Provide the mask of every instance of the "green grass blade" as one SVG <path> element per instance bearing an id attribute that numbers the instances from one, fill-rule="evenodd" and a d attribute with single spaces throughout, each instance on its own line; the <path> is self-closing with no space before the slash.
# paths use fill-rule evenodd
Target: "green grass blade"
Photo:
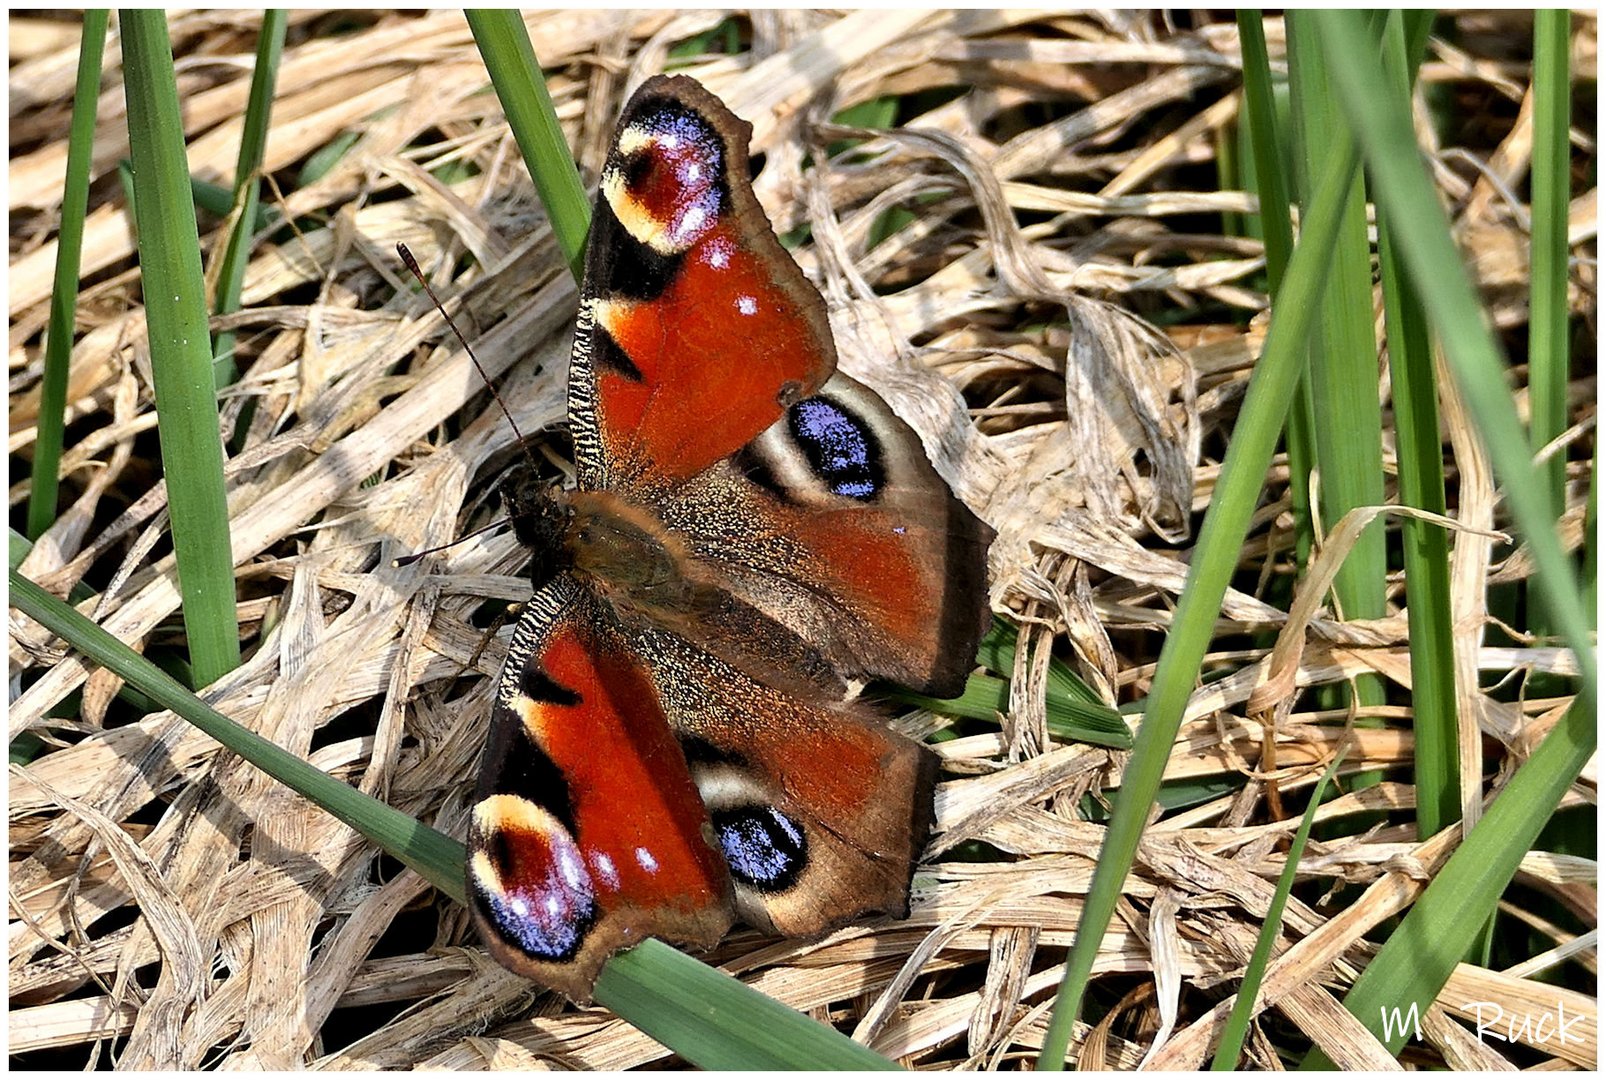
<path id="1" fill-rule="evenodd" d="M 1231 1071 L 1236 1068 L 1253 1013 L 1253 1006 L 1280 930 L 1284 910 L 1296 878 L 1300 859 L 1328 786 L 1344 760 L 1344 754 L 1336 755 L 1317 783 L 1289 849 L 1285 863 L 1229 1016 L 1224 1026 L 1211 1066 L 1214 1071 Z"/>
<path id="2" fill-rule="evenodd" d="M 701 1068 L 709 1070 L 896 1070 L 897 1064 L 657 940 L 649 940 L 609 961 L 596 985 L 596 1000 Z"/>
<path id="3" fill-rule="evenodd" d="M 302 167 L 296 175 L 295 182 L 298 187 L 309 186 L 326 176 L 345 156 L 361 137 L 360 131 L 345 131 L 336 135 L 325 145 L 308 156 Z"/>
<path id="4" fill-rule="evenodd" d="M 1400 1052 L 1410 1031 L 1385 1030 L 1384 1011 L 1424 1014 L 1493 914 L 1500 897 L 1573 780 L 1578 776 L 1596 749 L 1595 710 L 1581 696 L 1491 803 L 1484 815 L 1391 934 L 1344 999 L 1344 1006 L 1393 1052 Z M 1330 1069 L 1334 1066 L 1317 1050 L 1302 1063 L 1302 1069 Z"/>
<path id="5" fill-rule="evenodd" d="M 1407 114 L 1377 88 L 1386 85 L 1363 22 L 1349 12 L 1314 12 L 1321 28 L 1321 41 L 1335 59 L 1330 71 L 1375 182 L 1375 198 L 1396 228 L 1400 257 L 1419 293 L 1503 484 L 1506 501 L 1530 549 L 1546 608 L 1577 657 L 1584 703 L 1592 715 L 1596 698 L 1596 662 L 1589 620 L 1583 608 L 1576 574 L 1556 534 L 1547 491 L 1532 460 L 1530 443 L 1516 414 L 1506 365 L 1491 333 L 1421 158 Z"/>
<path id="6" fill-rule="evenodd" d="M 559 123 L 525 26 L 517 10 L 468 9 L 465 14 L 478 47 L 531 176 L 552 223 L 555 236 L 577 282 L 583 274 L 585 240 L 589 228 L 590 209 L 574 160 Z"/>
<path id="7" fill-rule="evenodd" d="M 1341 128 L 1335 137 L 1325 172 L 1275 305 L 1263 352 L 1249 384 L 1153 680 L 1146 712 L 1115 804 L 1037 1067 L 1060 1070 L 1096 953 L 1114 910 L 1161 780 L 1185 708 L 1214 629 L 1215 619 L 1234 569 L 1301 371 L 1314 309 L 1326 269 L 1327 248 L 1336 234 L 1345 196 L 1358 163 L 1353 142 Z"/>
<path id="8" fill-rule="evenodd" d="M 197 208 L 203 211 L 219 217 L 226 217 L 234 207 L 232 189 L 191 176 L 191 193 Z"/>
<path id="9" fill-rule="evenodd" d="M 1293 246 L 1289 193 L 1275 104 L 1269 58 L 1261 15 L 1257 11 L 1239 10 L 1236 15 L 1242 47 L 1244 74 L 1244 116 L 1250 135 L 1250 146 L 1255 162 L 1257 190 L 1270 290 L 1274 296 L 1281 283 Z"/>
<path id="10" fill-rule="evenodd" d="M 1550 9 L 1535 11 L 1534 70 L 1534 148 L 1531 176 L 1532 231 L 1529 342 L 1529 385 L 1532 404 L 1531 441 L 1535 452 L 1563 432 L 1567 422 L 1566 391 L 1568 378 L 1567 241 L 1570 148 L 1568 139 L 1570 82 L 1568 57 L 1570 12 Z M 1543 468 L 1553 516 L 1559 516 L 1563 509 L 1564 457 L 1556 454 Z"/>
<path id="11" fill-rule="evenodd" d="M 152 363 L 159 435 L 190 658 L 199 684 L 206 685 L 238 665 L 240 657 L 228 515 L 222 470 L 223 456 L 211 363 L 212 357 L 198 239 L 171 51 L 162 11 L 128 10 L 120 15 L 140 268 Z"/>
<path id="12" fill-rule="evenodd" d="M 1047 728 L 1054 737 L 1069 741 L 1084 742 L 1120 749 L 1132 747 L 1132 732 L 1119 711 L 1106 703 L 1059 658 L 1050 657 L 1045 698 Z M 1003 675 L 1004 680 L 984 675 L 972 675 L 962 696 L 951 699 L 935 699 L 900 688 L 888 686 L 882 692 L 887 699 L 956 716 L 991 721 L 1009 708 L 1009 677 L 1014 668 L 1016 628 L 998 617 L 978 646 L 978 663 Z"/>
<path id="13" fill-rule="evenodd" d="M 1107 704 L 1058 657 L 1050 657 L 1047 683 L 1050 696 L 1060 696 L 1075 702 L 1102 710 L 1103 715 L 1119 720 L 1119 712 Z M 1007 677 L 1013 674 L 1016 651 L 1017 629 L 1005 620 L 995 617 L 992 626 L 978 646 L 978 659 L 981 664 Z"/>
<path id="14" fill-rule="evenodd" d="M 1418 837 L 1425 839 L 1460 817 L 1460 799 L 1448 535 L 1443 527 L 1408 516 L 1401 525 L 1409 629 Z M 1381 208 L 1378 213 L 1379 252 L 1395 418 L 1400 502 L 1441 515 L 1448 514 L 1438 406 L 1438 388 L 1427 317 L 1417 293 L 1402 267 L 1391 216 Z M 1408 103 L 1414 68 L 1406 32 L 1397 16 L 1391 16 L 1384 40 L 1390 89 L 1399 101 Z"/>
<path id="15" fill-rule="evenodd" d="M 1116 710 L 1102 704 L 1088 704 L 1051 686 L 1046 695 L 1047 728 L 1057 739 L 1094 744 L 1119 749 L 1129 749 L 1132 744 L 1131 731 Z M 1008 711 L 1010 687 L 1008 680 L 984 675 L 971 675 L 963 694 L 959 698 L 937 699 L 892 686 L 885 687 L 881 696 L 888 700 L 945 714 L 979 720 L 994 721 L 998 713 Z"/>
<path id="16" fill-rule="evenodd" d="M 16 570 L 32 548 L 32 542 L 13 528 L 9 530 L 8 569 Z"/>
<path id="17" fill-rule="evenodd" d="M 690 60 L 710 52 L 721 51 L 732 56 L 740 51 L 739 30 L 735 18 L 727 17 L 714 26 L 702 32 L 673 44 L 667 51 L 666 71 L 687 67 Z"/>
<path id="18" fill-rule="evenodd" d="M 166 709 L 173 711 L 244 759 L 355 828 L 460 901 L 463 895 L 462 846 L 380 801 L 332 777 L 266 739 L 215 711 L 165 672 L 32 581 L 11 570 L 9 577 L 10 604 L 58 635 L 97 664 L 117 674 Z"/>
<path id="19" fill-rule="evenodd" d="M 1597 538 L 1597 484 L 1599 472 L 1599 439 L 1595 443 L 1592 460 L 1584 526 L 1582 587 L 1585 607 L 1591 629 L 1598 629 L 1597 586 L 1596 578 L 1598 553 Z"/>
<path id="20" fill-rule="evenodd" d="M 1528 352 L 1528 384 L 1531 407 L 1530 440 L 1535 452 L 1562 433 L 1568 424 L 1569 339 L 1567 287 L 1570 148 L 1568 134 L 1570 115 L 1569 38 L 1571 14 L 1566 10 L 1548 9 L 1534 12 L 1533 111 L 1534 141 L 1531 171 L 1531 271 Z M 1552 518 L 1559 518 L 1565 507 L 1565 453 L 1557 453 L 1539 467 Z M 1529 631 L 1543 634 L 1546 621 L 1542 613 L 1530 612 Z"/>
<path id="21" fill-rule="evenodd" d="M 234 181 L 232 226 L 223 252 L 214 309 L 220 315 L 237 311 L 252 239 L 259 215 L 260 180 L 258 174 L 264 159 L 277 72 L 285 38 L 287 18 L 284 10 L 269 10 L 264 13 L 243 125 Z M 238 378 L 238 369 L 232 355 L 236 336 L 230 330 L 218 334 L 213 346 L 215 385 L 226 386 Z"/>
<path id="22" fill-rule="evenodd" d="M 1373 284 L 1364 185 L 1358 174 L 1346 195 L 1343 218 L 1328 259 L 1328 269 L 1309 360 L 1309 381 L 1314 419 L 1314 464 L 1320 476 L 1319 518 L 1329 531 L 1353 508 L 1383 504 L 1382 428 L 1373 309 Z M 1316 178 L 1344 121 L 1330 87 L 1326 61 L 1309 11 L 1289 11 L 1287 18 L 1290 75 L 1297 135 L 1296 172 L 1307 208 Z M 1379 618 L 1386 614 L 1386 537 L 1382 522 L 1374 522 L 1361 534 L 1335 577 L 1333 590 L 1345 618 Z M 1357 705 L 1378 706 L 1386 700 L 1381 676 L 1367 675 L 1354 679 Z M 1357 783 L 1375 782 L 1379 774 L 1357 776 Z"/>
<path id="23" fill-rule="evenodd" d="M 596 1000 L 692 1063 L 707 1069 L 888 1069 L 895 1065 L 861 1045 L 664 944 L 652 940 L 609 961 L 596 988 Z M 10 603 L 96 662 L 191 723 L 235 753 L 353 827 L 459 903 L 464 903 L 464 845 L 378 800 L 334 778 L 212 709 L 156 666 L 35 583 L 10 570 Z M 10 549 L 16 558 L 21 537 L 13 536 Z"/>
<path id="24" fill-rule="evenodd" d="M 33 542 L 13 528 L 9 530 L 9 569 L 16 571 L 33 547 Z M 81 579 L 73 585 L 69 594 L 69 599 L 74 605 L 95 595 L 93 589 Z"/>
<path id="25" fill-rule="evenodd" d="M 68 370 L 71 356 L 83 234 L 92 165 L 92 153 L 101 66 L 109 14 L 105 8 L 85 11 L 69 135 L 55 273 L 48 320 L 39 410 L 26 521 L 27 537 L 38 538 L 55 519 L 59 488 L 58 473 L 63 446 Z"/>
<path id="26" fill-rule="evenodd" d="M 1262 16 L 1257 10 L 1240 10 L 1237 15 L 1244 69 L 1244 113 L 1254 162 L 1261 230 L 1265 246 L 1269 292 L 1274 297 L 1279 290 L 1292 249 L 1291 202 L 1285 162 L 1289 160 L 1282 145 Z M 1314 414 L 1308 379 L 1301 378 L 1287 421 L 1285 439 L 1290 471 L 1289 491 L 1294 527 L 1296 563 L 1302 569 L 1307 564 L 1315 536 L 1309 496 L 1309 478 L 1314 457 Z"/>

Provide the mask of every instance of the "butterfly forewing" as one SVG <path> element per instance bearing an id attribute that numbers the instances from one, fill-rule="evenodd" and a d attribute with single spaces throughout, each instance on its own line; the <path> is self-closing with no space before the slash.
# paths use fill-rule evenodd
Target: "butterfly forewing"
<path id="1" fill-rule="evenodd" d="M 730 889 L 723 860 L 710 842 L 709 821 L 646 664 L 612 628 L 608 614 L 571 578 L 561 575 L 536 594 L 520 618 L 499 685 L 488 749 L 471 818 L 467 880 L 471 911 L 485 941 L 503 964 L 584 1001 L 605 958 L 617 949 L 648 936 L 707 946 L 716 943 L 732 921 Z"/>
<path id="2" fill-rule="evenodd" d="M 750 187 L 747 150 L 748 126 L 693 80 L 682 77 L 652 79 L 637 92 L 623 113 L 603 170 L 590 236 L 570 384 L 570 411 L 581 487 L 632 490 L 682 482 L 732 454 L 781 417 L 787 406 L 816 390 L 835 368 L 826 307 L 772 233 Z"/>

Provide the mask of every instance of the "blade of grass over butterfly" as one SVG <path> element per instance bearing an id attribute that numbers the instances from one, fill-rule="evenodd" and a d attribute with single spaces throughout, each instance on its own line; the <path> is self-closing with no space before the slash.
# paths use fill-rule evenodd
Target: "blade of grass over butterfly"
<path id="1" fill-rule="evenodd" d="M 228 515 L 222 470 L 223 456 L 211 363 L 212 357 L 198 239 L 171 51 L 162 11 L 128 10 L 120 15 L 140 268 L 150 347 L 159 434 L 188 646 L 198 685 L 206 685 L 238 665 L 240 659 Z"/>
<path id="2" fill-rule="evenodd" d="M 1340 128 L 1275 304 L 1263 351 L 1251 377 L 1154 676 L 1145 713 L 1114 806 L 1037 1067 L 1060 1070 L 1096 953 L 1119 899 L 1121 885 L 1131 864 L 1206 650 L 1254 510 L 1303 365 L 1316 297 L 1322 289 L 1328 247 L 1337 231 L 1346 192 L 1359 162 L 1352 139 Z"/>
<path id="3" fill-rule="evenodd" d="M 572 154 L 563 134 L 525 26 L 517 10 L 470 9 L 464 12 L 505 114 L 554 229 L 554 234 L 577 282 L 583 275 L 584 249 L 591 211 Z"/>
<path id="4" fill-rule="evenodd" d="M 1384 1015 L 1425 1013 L 1495 911 L 1498 900 L 1568 788 L 1587 763 L 1597 745 L 1593 707 L 1580 696 L 1491 804 L 1458 850 L 1447 861 L 1354 984 L 1342 1003 L 1392 1052 L 1399 1053 L 1411 1031 L 1384 1024 Z M 1331 1069 L 1335 1067 L 1317 1050 L 1301 1062 L 1301 1069 Z"/>
<path id="5" fill-rule="evenodd" d="M 710 1069 L 885 1069 L 897 1066 L 837 1032 L 654 940 L 610 960 L 596 989 L 597 1000 L 693 1064 Z M 9 573 L 10 603 L 100 664 L 273 777 L 353 827 L 459 903 L 465 903 L 463 845 L 311 765 L 212 709 L 158 668 L 85 617 L 13 570 Z"/>
<path id="6" fill-rule="evenodd" d="M 1277 295 L 1293 245 L 1286 161 L 1276 109 L 1262 14 L 1256 10 L 1240 10 L 1236 15 L 1243 58 L 1244 84 L 1243 108 L 1254 162 L 1260 222 L 1265 247 L 1269 295 Z M 1308 379 L 1301 377 L 1287 421 L 1285 439 L 1290 471 L 1289 490 L 1294 527 L 1296 561 L 1303 570 L 1315 541 L 1309 487 L 1315 422 Z"/>
<path id="7" fill-rule="evenodd" d="M 1533 159 L 1531 169 L 1531 271 L 1528 350 L 1528 382 L 1531 414 L 1530 441 L 1535 452 L 1561 434 L 1567 425 L 1567 389 L 1569 374 L 1569 347 L 1567 293 L 1570 144 L 1568 134 L 1570 110 L 1569 52 L 1570 12 L 1552 9 L 1534 12 Z M 1565 506 L 1565 452 L 1557 452 L 1539 467 L 1552 518 L 1559 518 Z M 1530 612 L 1529 631 L 1542 634 L 1547 620 Z"/>
<path id="8" fill-rule="evenodd" d="M 1297 875 L 1299 862 L 1327 788 L 1345 758 L 1342 753 L 1335 756 L 1316 785 L 1299 826 L 1287 852 L 1285 863 L 1236 996 L 1233 1007 L 1223 1028 L 1211 1067 L 1214 1071 L 1231 1071 L 1236 1069 L 1253 1012 L 1253 1006 L 1280 930 L 1285 906 Z"/>
<path id="9" fill-rule="evenodd" d="M 1383 77 L 1363 21 L 1351 12 L 1316 12 L 1324 48 L 1331 49 L 1333 81 L 1375 180 L 1375 199 L 1393 223 L 1400 257 L 1419 293 L 1503 484 L 1503 495 L 1527 543 L 1537 571 L 1534 582 L 1544 597 L 1547 611 L 1578 659 L 1583 700 L 1592 714 L 1596 697 L 1595 653 L 1573 566 L 1564 553 L 1553 522 L 1547 491 L 1532 460 L 1531 447 L 1518 419 L 1505 363 L 1489 328 L 1418 151 L 1407 114 L 1377 92 Z"/>
<path id="10" fill-rule="evenodd" d="M 610 960 L 595 987 L 596 1000 L 701 1068 L 711 1070 L 898 1070 L 897 1064 L 657 940 L 650 939 Z"/>
<path id="11" fill-rule="evenodd" d="M 1373 307 L 1372 269 L 1363 178 L 1358 173 L 1346 194 L 1343 217 L 1331 251 L 1309 358 L 1308 376 L 1314 420 L 1314 464 L 1319 476 L 1318 519 L 1329 530 L 1352 508 L 1383 504 L 1382 426 Z M 1323 163 L 1327 159 L 1334 133 L 1345 124 L 1330 89 L 1326 59 L 1307 11 L 1289 11 L 1286 17 L 1290 77 L 1296 136 L 1295 173 L 1303 205 L 1307 207 Z M 1381 521 L 1367 527 L 1340 568 L 1332 589 L 1345 619 L 1370 619 L 1385 616 L 1386 535 Z M 1354 695 L 1358 706 L 1383 705 L 1385 697 L 1381 676 L 1370 674 L 1354 678 Z M 1357 777 L 1362 786 L 1377 780 L 1381 774 Z"/>
<path id="12" fill-rule="evenodd" d="M 242 136 L 236 167 L 232 204 L 233 217 L 217 280 L 215 312 L 220 315 L 238 311 L 243 278 L 258 217 L 260 182 L 258 174 L 263 161 L 279 61 L 283 50 L 287 21 L 285 10 L 266 10 L 259 34 L 252 80 L 243 121 Z M 220 387 L 232 383 L 239 375 L 232 355 L 236 336 L 230 331 L 219 332 L 213 346 L 215 383 Z"/>
<path id="13" fill-rule="evenodd" d="M 84 222 L 86 215 L 102 57 L 109 15 L 105 8 L 85 11 L 69 134 L 55 272 L 51 298 L 26 526 L 28 537 L 37 539 L 55 519 L 59 485 L 58 471 L 63 447 L 68 371 L 72 348 Z"/>

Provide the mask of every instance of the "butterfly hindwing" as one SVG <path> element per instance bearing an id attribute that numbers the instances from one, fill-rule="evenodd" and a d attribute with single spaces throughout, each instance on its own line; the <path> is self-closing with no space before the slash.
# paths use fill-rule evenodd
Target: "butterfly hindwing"
<path id="1" fill-rule="evenodd" d="M 755 607 L 806 642 L 844 676 L 857 679 L 885 678 L 936 696 L 957 696 L 974 664 L 977 645 L 991 618 L 986 605 L 986 553 L 993 531 L 955 497 L 925 455 L 917 436 L 871 389 L 839 373 L 818 394 L 793 405 L 784 417 L 733 457 L 667 497 L 662 512 L 667 527 L 684 534 L 711 579 L 719 580 L 738 601 Z M 726 650 L 719 654 L 751 671 L 756 668 Z"/>
<path id="2" fill-rule="evenodd" d="M 723 859 L 712 844 L 708 817 L 663 709 L 648 665 L 633 651 L 589 593 L 564 574 L 539 591 L 526 608 L 513 637 L 494 705 L 491 736 L 471 818 L 467 879 L 470 907 L 483 938 L 502 964 L 583 1001 L 608 955 L 647 936 L 708 947 L 718 942 L 732 920 L 730 886 Z"/>
<path id="3" fill-rule="evenodd" d="M 625 108 L 602 172 L 587 252 L 587 265 L 570 375 L 570 411 L 581 487 L 634 489 L 686 480 L 728 456 L 775 422 L 789 405 L 813 392 L 834 371 L 835 355 L 824 303 L 773 235 L 750 187 L 747 145 L 750 128 L 691 78 L 659 76 L 643 84 Z"/>
<path id="4" fill-rule="evenodd" d="M 673 633 L 646 629 L 640 646 L 662 663 L 661 691 L 666 713 L 681 738 L 686 757 L 733 880 L 738 913 L 748 923 L 792 936 L 814 934 L 872 914 L 907 915 L 910 879 L 931 827 L 937 758 L 929 749 L 893 731 L 863 705 L 826 704 L 796 696 L 755 680 Z"/>

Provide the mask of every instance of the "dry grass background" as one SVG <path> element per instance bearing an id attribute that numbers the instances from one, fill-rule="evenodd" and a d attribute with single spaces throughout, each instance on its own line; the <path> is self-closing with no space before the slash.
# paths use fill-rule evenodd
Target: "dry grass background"
<path id="1" fill-rule="evenodd" d="M 1241 191 L 1195 190 L 1237 114 L 1238 51 L 1230 18 L 1182 31 L 1154 14 L 756 11 L 745 52 L 692 57 L 691 72 L 754 124 L 760 196 L 780 232 L 811 223 L 799 260 L 828 298 L 846 370 L 878 387 L 917 428 L 961 495 L 998 527 L 991 599 L 1021 625 L 1010 715 L 937 745 L 947 771 L 911 917 L 793 942 L 737 931 L 709 959 L 769 994 L 919 1067 L 1015 1067 L 1038 1047 L 1103 831 L 1074 812 L 1083 795 L 1119 781 L 1123 754 L 1051 740 L 1042 709 L 1050 652 L 1063 656 L 1111 703 L 1142 696 L 1185 568 L 1180 548 L 1205 505 L 1260 336 L 1233 313 L 1263 308 L 1259 242 L 1218 234 L 1221 216 L 1254 209 Z M 443 293 L 467 305 L 461 322 L 526 432 L 558 424 L 574 295 L 460 13 L 292 13 L 265 164 L 281 177 L 348 131 L 357 141 L 323 179 L 264 201 L 312 225 L 255 248 L 237 316 L 242 376 L 222 400 L 229 426 L 253 403 L 245 449 L 228 463 L 245 664 L 205 695 L 222 712 L 445 832 L 460 836 L 506 631 L 479 654 L 485 604 L 529 595 L 512 533 L 483 536 L 403 571 L 388 562 L 488 521 L 514 438 L 439 318 L 405 282 L 393 245 L 405 240 Z M 44 751 L 10 773 L 9 1043 L 16 1063 L 298 1068 L 571 1066 L 617 1068 L 665 1063 L 667 1051 L 605 1011 L 573 1009 L 489 963 L 456 906 L 169 713 L 117 721 L 116 686 L 12 614 L 10 732 L 43 738 Z M 1167 779 L 1219 782 L 1221 795 L 1160 816 L 1146 839 L 1096 966 L 1114 1008 L 1076 1039 L 1085 1064 L 1200 1067 L 1212 1006 L 1243 970 L 1292 833 L 1315 774 L 1349 738 L 1346 772 L 1385 768 L 1389 779 L 1325 805 L 1318 820 L 1375 823 L 1311 845 L 1292 901 L 1248 1061 L 1276 1069 L 1275 1047 L 1313 1038 L 1344 1068 L 1395 1066 L 1336 1002 L 1373 948 L 1361 935 L 1410 903 L 1449 841 L 1415 842 L 1408 706 L 1385 706 L 1380 729 L 1300 700 L 1280 717 L 1256 688 L 1331 686 L 1367 671 L 1409 686 L 1405 616 L 1346 622 L 1325 609 L 1294 625 L 1292 654 L 1266 647 L 1290 618 L 1265 595 L 1291 567 L 1286 474 L 1279 458 L 1243 559 L 1256 590 L 1228 592 L 1209 669 L 1225 673 L 1195 693 Z M 64 513 L 22 568 L 58 594 L 88 580 L 98 621 L 135 647 L 157 647 L 181 633 L 154 448 L 148 357 L 132 240 L 114 166 L 127 150 L 115 38 L 108 48 L 71 384 Z M 76 21 L 11 20 L 10 452 L 30 453 L 78 30 Z M 1527 71 L 1493 46 L 1529 33 L 1521 14 L 1463 14 L 1462 39 L 1490 43 L 1487 57 L 1435 43 L 1422 74 L 1426 86 L 1497 104 L 1473 168 L 1446 147 L 1436 171 L 1499 325 L 1525 320 L 1526 238 L 1508 186 L 1527 169 Z M 1539 962 L 1500 972 L 1463 964 L 1425 1021 L 1418 1059 L 1466 1068 L 1596 1063 L 1594 991 L 1539 981 L 1548 964 L 1595 973 L 1594 940 L 1509 907 L 1556 944 Z M 726 13 L 570 11 L 526 17 L 560 116 L 590 178 L 626 91 Z M 194 175 L 229 183 L 259 16 L 188 11 L 170 19 Z M 1495 545 L 1496 495 L 1488 469 L 1447 388 L 1459 523 L 1454 601 L 1461 626 L 1484 624 L 1487 584 L 1525 578 L 1527 562 Z M 1491 777 L 1508 773 L 1567 702 L 1462 689 L 1465 714 L 1481 718 Z M 1455 1021 L 1471 1000 L 1586 1017 L 1587 1040 L 1515 1048 L 1475 1039 Z M 853 133 L 827 121 L 854 102 L 955 86 L 971 90 L 896 131 Z M 1593 924 L 1595 863 L 1534 853 L 1522 883 Z M 1546 643 L 1483 648 L 1465 634 L 1467 670 L 1566 673 L 1569 655 Z M 1595 191 L 1573 204 L 1573 251 L 1594 254 Z M 873 224 L 893 204 L 915 209 L 917 221 L 871 248 Z M 1593 372 L 1575 385 L 1573 438 L 1593 427 Z M 1127 312 L 1191 311 L 1189 325 L 1160 335 Z M 1594 17 L 1583 16 L 1573 64 L 1594 77 Z M 1577 271 L 1574 312 L 1594 313 L 1593 258 Z M 852 157 L 826 162 L 826 143 L 867 134 Z M 460 157 L 477 171 L 448 184 L 431 172 Z M 972 840 L 1008 854 L 1001 862 L 964 858 Z M 920 713 L 901 723 L 918 734 L 950 722 Z M 1582 533 L 1583 483 L 1563 527 Z M 1594 799 L 1592 770 L 1567 801 Z M 48 715 L 73 690 L 82 707 Z"/>

